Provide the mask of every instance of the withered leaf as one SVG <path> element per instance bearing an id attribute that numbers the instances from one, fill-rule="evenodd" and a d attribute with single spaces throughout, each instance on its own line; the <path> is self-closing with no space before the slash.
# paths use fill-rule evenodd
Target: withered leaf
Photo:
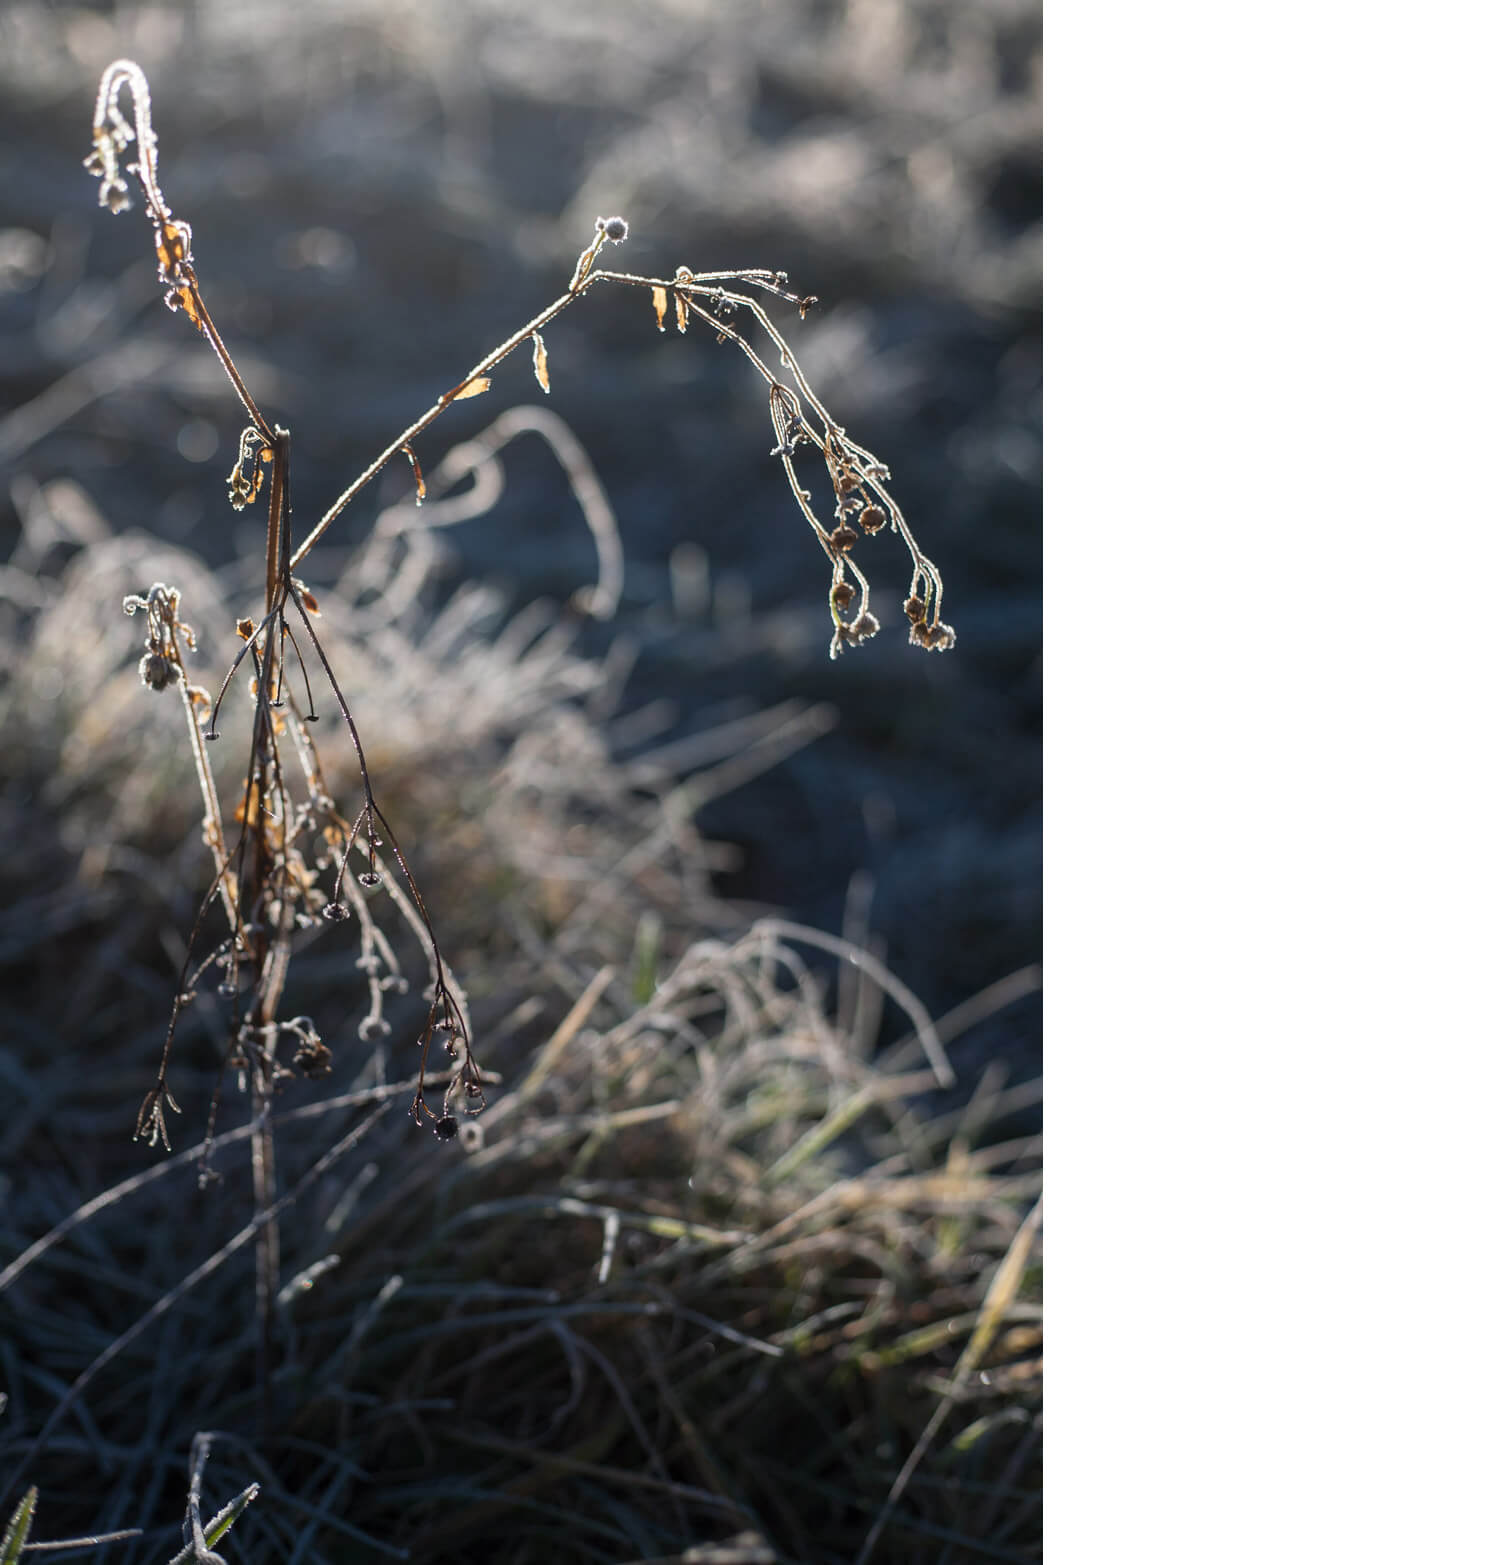
<path id="1" fill-rule="evenodd" d="M 315 596 L 299 578 L 292 578 L 293 584 L 301 602 L 308 613 L 319 617 L 320 611 L 318 601 Z"/>
<path id="2" fill-rule="evenodd" d="M 157 246 L 157 256 L 161 267 L 167 269 L 188 261 L 189 253 L 186 235 L 176 223 L 167 222 L 156 230 Z"/>
<path id="3" fill-rule="evenodd" d="M 490 378 L 486 376 L 476 376 L 456 392 L 451 400 L 461 400 L 480 395 L 487 391 L 490 385 Z"/>
<path id="4" fill-rule="evenodd" d="M 653 303 L 657 321 L 658 329 L 664 333 L 667 307 L 667 290 L 659 286 L 653 286 Z"/>
<path id="5" fill-rule="evenodd" d="M 539 332 L 533 334 L 533 365 L 535 375 L 544 393 L 550 393 L 550 384 L 547 351 L 542 337 Z"/>
<path id="6" fill-rule="evenodd" d="M 688 305 L 684 296 L 679 290 L 675 295 L 675 309 L 677 329 L 680 334 L 686 334 L 688 323 Z"/>

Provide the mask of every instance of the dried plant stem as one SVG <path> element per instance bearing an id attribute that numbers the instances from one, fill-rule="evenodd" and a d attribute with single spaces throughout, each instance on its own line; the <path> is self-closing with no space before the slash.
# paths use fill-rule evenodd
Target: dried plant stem
<path id="1" fill-rule="evenodd" d="M 148 649 L 139 671 L 151 689 L 180 682 L 215 873 L 191 933 L 155 1084 L 141 1108 L 136 1133 L 166 1143 L 166 1109 L 177 1110 L 165 1074 L 182 1009 L 214 965 L 232 997 L 232 1040 L 223 1069 L 235 1068 L 252 1094 L 253 1172 L 258 1246 L 259 1380 L 266 1416 L 279 1255 L 273 1116 L 278 1083 L 293 1067 L 323 1075 L 332 1057 L 308 1018 L 280 1019 L 297 929 L 356 916 L 370 997 L 362 1038 L 384 1031 L 382 992 L 403 979 L 363 891 L 384 884 L 424 950 L 431 974 L 429 1010 L 417 1041 L 420 1065 L 410 1112 L 446 1140 L 458 1131 L 452 1110 L 480 1111 L 484 1088 L 473 1056 L 467 1000 L 444 961 L 428 907 L 395 831 L 377 801 L 360 732 L 311 616 L 319 612 L 313 596 L 293 573 L 330 526 L 394 458 L 409 459 L 420 504 L 428 492 L 415 442 L 451 405 L 489 390 L 491 370 L 530 340 L 534 373 L 545 394 L 551 386 L 545 328 L 600 282 L 649 291 L 662 330 L 671 306 L 679 333 L 698 321 L 743 353 L 767 385 L 769 419 L 789 489 L 830 564 L 831 657 L 877 634 L 868 579 L 851 553 L 860 536 L 887 528 L 903 539 L 912 563 L 906 613 L 913 643 L 941 651 L 953 645 L 954 633 L 941 619 L 942 583 L 887 488 L 888 469 L 834 421 L 758 294 L 806 311 L 815 300 L 789 292 L 784 274 L 752 268 L 647 278 L 597 267 L 603 248 L 625 241 L 629 228 L 621 217 L 599 218 L 562 294 L 483 356 L 387 446 L 344 490 L 297 547 L 291 535 L 289 431 L 268 421 L 251 395 L 207 307 L 194 266 L 191 226 L 173 215 L 161 188 L 148 82 L 137 63 L 118 59 L 101 76 L 87 167 L 100 178 L 100 202 L 117 212 L 130 204 L 126 174 L 134 175 L 151 222 L 164 299 L 207 339 L 249 418 L 227 486 L 235 509 L 256 503 L 267 473 L 263 614 L 237 623 L 242 645 L 228 670 L 203 733 L 196 719 L 204 694 L 187 685 L 181 643 L 195 644 L 178 615 L 179 593 L 161 584 L 125 603 L 128 612 L 146 611 Z M 567 426 L 544 410 L 526 409 L 496 421 L 476 445 L 489 456 L 522 429 L 542 434 L 567 474 L 599 549 L 599 580 L 578 602 L 590 613 L 608 616 L 618 605 L 622 576 L 617 527 L 597 478 Z M 232 848 L 204 742 L 217 738 L 217 716 L 237 671 L 250 662 L 254 681 L 249 759 L 235 816 L 241 828 Z M 345 723 L 360 775 L 361 801 L 350 822 L 333 804 L 304 725 L 315 720 L 312 667 L 325 674 Z M 666 829 L 680 836 L 705 789 L 734 779 L 758 758 L 746 755 L 677 790 L 664 804 Z M 831 487 L 833 512 L 819 516 L 796 464 L 801 445 L 821 455 Z M 437 1116 L 425 1102 L 425 1079 L 436 1040 L 457 1065 Z M 197 941 L 215 902 L 227 915 L 228 937 L 194 968 Z M 309 791 L 297 800 L 286 779 L 281 738 L 288 733 Z M 779 360 L 780 374 L 734 324 L 741 312 L 755 322 Z M 930 1026 L 909 1010 L 940 1081 L 951 1074 Z M 291 649 L 304 677 L 307 707 L 303 715 L 285 688 Z M 475 463 L 476 489 L 500 485 L 487 464 Z M 911 1008 L 889 976 L 872 971 L 882 990 Z M 811 936 L 779 924 L 763 936 Z M 291 1063 L 281 1057 L 288 1034 L 299 1040 Z M 335 865 L 328 899 L 316 880 Z M 772 960 L 786 966 L 796 960 L 780 946 Z M 367 864 L 347 878 L 358 852 Z M 126 88 L 134 113 L 122 111 Z"/>
<path id="2" fill-rule="evenodd" d="M 370 481 L 398 454 L 429 427 L 475 382 L 570 305 L 586 289 L 586 285 L 561 296 L 479 361 L 401 434 L 348 486 L 310 531 L 291 558 L 291 568 L 297 568 L 326 530 Z"/>

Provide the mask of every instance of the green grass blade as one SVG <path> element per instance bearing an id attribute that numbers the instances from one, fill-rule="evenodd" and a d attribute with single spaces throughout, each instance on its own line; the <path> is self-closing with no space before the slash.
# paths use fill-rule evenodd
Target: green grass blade
<path id="1" fill-rule="evenodd" d="M 18 1565 L 22 1551 L 28 1540 L 38 1498 L 38 1488 L 33 1484 L 24 1494 L 7 1524 L 3 1539 L 0 1543 L 0 1565 Z"/>
<path id="2" fill-rule="evenodd" d="M 221 1509 L 203 1528 L 203 1535 L 208 1548 L 214 1547 L 225 1535 L 259 1493 L 260 1485 L 254 1482 Z M 189 1545 L 172 1558 L 169 1565 L 188 1565 L 192 1558 L 192 1549 Z M 0 1561 L 0 1565 L 8 1565 L 7 1561 Z"/>

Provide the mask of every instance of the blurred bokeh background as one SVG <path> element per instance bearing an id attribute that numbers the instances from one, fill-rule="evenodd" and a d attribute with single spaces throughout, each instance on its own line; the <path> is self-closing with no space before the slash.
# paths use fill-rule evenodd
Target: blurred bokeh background
<path id="1" fill-rule="evenodd" d="M 82 166 L 98 73 L 116 55 L 135 57 L 151 77 L 166 197 L 194 227 L 198 275 L 262 406 L 295 433 L 295 510 L 302 531 L 374 452 L 492 344 L 560 292 L 598 214 L 624 214 L 632 236 L 609 264 L 640 272 L 767 265 L 822 301 L 806 322 L 781 319 L 820 395 L 853 435 L 891 466 L 897 498 L 943 574 L 959 647 L 943 657 L 909 648 L 896 607 L 908 574 L 892 539 L 859 552 L 881 595 L 882 635 L 831 664 L 825 566 L 781 479 L 761 385 L 740 355 L 702 333 L 658 335 L 646 295 L 596 292 L 549 331 L 553 409 L 572 425 L 609 490 L 628 556 L 625 596 L 615 622 L 585 630 L 584 650 L 634 649 L 624 703 L 679 738 L 790 697 L 832 704 L 836 727 L 703 811 L 705 833 L 736 846 L 719 889 L 830 930 L 865 921 L 889 964 L 939 1013 L 1038 957 L 1040 945 L 1041 21 L 1035 0 L 652 0 L 285 4 L 91 5 L 11 0 L 0 9 L 0 560 L 13 558 L 25 517 L 54 517 L 53 572 L 85 535 L 139 531 L 200 554 L 211 567 L 261 552 L 261 517 L 229 510 L 223 485 L 241 419 L 215 363 L 185 321 L 163 310 L 143 214 L 107 217 Z M 536 597 L 563 600 L 592 576 L 592 545 L 551 454 L 532 441 L 509 451 L 506 493 L 491 515 L 441 535 L 437 593 L 478 578 L 514 610 Z M 1004 1059 L 1018 1078 L 1037 1072 L 1038 1001 L 1029 996 L 957 1040 L 958 1063 Z M 507 405 L 535 397 L 524 353 L 498 371 L 490 396 L 450 413 L 423 443 L 425 467 Z M 307 577 L 325 581 L 410 477 L 392 468 L 317 551 Z"/>

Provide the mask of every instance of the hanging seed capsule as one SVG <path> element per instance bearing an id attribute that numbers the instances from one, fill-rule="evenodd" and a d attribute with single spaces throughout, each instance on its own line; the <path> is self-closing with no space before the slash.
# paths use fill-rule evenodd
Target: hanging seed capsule
<path id="1" fill-rule="evenodd" d="M 834 550 L 841 552 L 850 551 L 857 539 L 857 533 L 849 526 L 842 524 L 833 531 L 829 540 Z"/>
<path id="2" fill-rule="evenodd" d="M 340 922 L 350 917 L 350 908 L 342 901 L 331 901 L 326 904 L 322 911 L 322 917 L 326 920 L 332 922 Z"/>
<path id="3" fill-rule="evenodd" d="M 358 873 L 357 879 L 364 888 L 373 889 L 381 883 L 381 875 L 372 871 Z"/>
<path id="4" fill-rule="evenodd" d="M 179 677 L 179 670 L 177 665 L 159 653 L 151 652 L 141 658 L 138 669 L 142 683 L 150 689 L 161 691 L 174 684 Z"/>
<path id="5" fill-rule="evenodd" d="M 458 1125 L 453 1116 L 446 1115 L 438 1119 L 434 1127 L 436 1137 L 442 1141 L 452 1140 L 458 1134 Z"/>

